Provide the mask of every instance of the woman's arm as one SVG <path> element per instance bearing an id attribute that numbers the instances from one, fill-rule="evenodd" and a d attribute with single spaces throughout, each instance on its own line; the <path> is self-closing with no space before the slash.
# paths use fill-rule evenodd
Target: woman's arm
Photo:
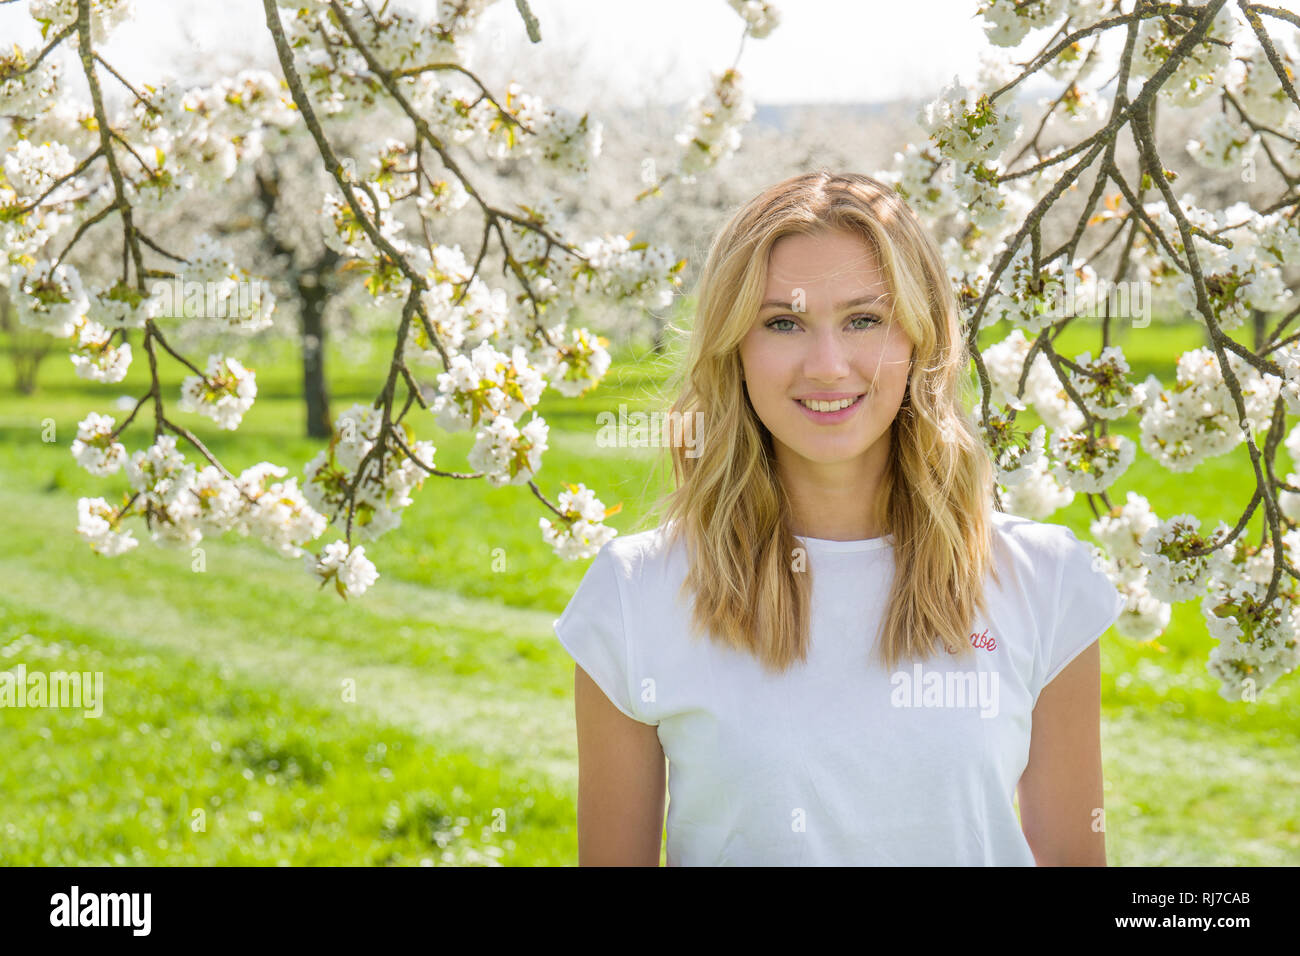
<path id="1" fill-rule="evenodd" d="M 634 720 L 618 710 L 580 666 L 575 665 L 575 707 L 579 768 L 578 818 L 579 866 L 659 866 L 665 811 L 665 758 L 655 726 Z"/>
<path id="2" fill-rule="evenodd" d="M 1103 824 L 1103 788 L 1100 737 L 1100 641 L 1083 650 L 1053 681 L 1042 689 L 1033 712 L 1029 760 L 1017 787 L 1021 827 L 1038 865 L 1106 866 Z"/>

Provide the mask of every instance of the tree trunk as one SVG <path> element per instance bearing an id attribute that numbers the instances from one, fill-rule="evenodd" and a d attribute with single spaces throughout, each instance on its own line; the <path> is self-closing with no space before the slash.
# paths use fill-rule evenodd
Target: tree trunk
<path id="1" fill-rule="evenodd" d="M 28 352 L 26 353 L 15 354 L 14 360 L 15 368 L 15 387 L 18 393 L 25 396 L 33 395 L 36 391 L 37 370 L 44 353 Z"/>
<path id="2" fill-rule="evenodd" d="M 325 331 L 323 317 L 327 291 L 318 274 L 304 273 L 299 276 L 296 286 L 300 302 L 304 397 L 306 403 L 307 437 L 328 439 L 332 433 L 328 390 L 324 369 Z"/>

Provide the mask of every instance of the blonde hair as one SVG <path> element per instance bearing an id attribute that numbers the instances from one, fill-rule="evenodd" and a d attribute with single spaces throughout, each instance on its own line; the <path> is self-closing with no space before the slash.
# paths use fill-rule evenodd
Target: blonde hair
<path id="1" fill-rule="evenodd" d="M 992 564 L 990 537 L 994 492 L 991 462 L 969 414 L 963 409 L 961 388 L 971 389 L 970 358 L 959 322 L 956 298 L 938 247 L 893 188 L 864 175 L 821 170 L 792 177 L 770 187 L 736 211 L 715 236 L 698 281 L 695 320 L 668 421 L 676 429 L 685 420 L 698 423 L 691 457 L 677 434 L 668 443 L 675 489 L 650 510 L 661 510 L 669 543 L 685 541 L 691 565 L 681 592 L 693 591 L 692 627 L 756 657 L 768 671 L 780 672 L 806 658 L 809 641 L 810 570 L 796 570 L 792 559 L 801 545 L 789 528 L 790 502 L 775 467 L 771 435 L 751 406 L 742 381 L 739 344 L 755 322 L 766 286 L 768 257 L 775 240 L 790 234 L 816 235 L 838 228 L 862 236 L 874 251 L 891 293 L 895 319 L 914 342 L 913 366 L 901 408 L 890 427 L 890 459 L 875 506 L 878 523 L 892 534 L 896 573 L 877 653 L 888 669 L 947 650 L 955 654 L 972 653 L 969 637 L 976 608 L 985 612 L 984 577 Z"/>

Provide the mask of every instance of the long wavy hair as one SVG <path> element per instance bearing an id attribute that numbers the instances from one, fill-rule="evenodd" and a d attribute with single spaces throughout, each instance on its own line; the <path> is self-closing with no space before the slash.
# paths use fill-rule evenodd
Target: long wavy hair
<path id="1" fill-rule="evenodd" d="M 970 636 L 976 609 L 985 613 L 984 576 L 992 568 L 991 535 L 994 490 L 992 464 L 964 402 L 975 388 L 955 294 L 936 243 L 892 188 L 866 175 L 818 170 L 776 183 L 737 210 L 714 237 L 699 279 L 693 330 L 669 329 L 689 338 L 673 387 L 677 394 L 667 420 L 673 430 L 698 422 L 689 450 L 680 430 L 667 439 L 675 489 L 653 505 L 670 543 L 685 542 L 691 565 L 681 591 L 693 593 L 692 628 L 754 656 L 770 672 L 780 672 L 807 658 L 811 576 L 790 526 L 791 505 L 776 468 L 771 434 L 756 414 L 743 384 L 739 345 L 756 320 L 766 286 L 769 255 L 775 240 L 791 234 L 818 235 L 834 229 L 851 231 L 866 240 L 884 271 L 897 321 L 914 342 L 913 363 L 901 408 L 890 426 L 890 460 L 874 507 L 877 523 L 892 535 L 896 573 L 876 654 L 891 671 L 904 661 L 927 659 L 942 649 L 961 656 L 972 652 Z"/>

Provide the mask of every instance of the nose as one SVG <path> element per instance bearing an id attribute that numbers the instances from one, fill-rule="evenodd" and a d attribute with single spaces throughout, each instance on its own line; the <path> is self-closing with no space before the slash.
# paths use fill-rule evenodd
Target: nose
<path id="1" fill-rule="evenodd" d="M 804 375 L 810 380 L 832 382 L 844 378 L 849 374 L 850 366 L 847 355 L 848 347 L 834 328 L 823 328 L 813 335 L 804 359 Z"/>

